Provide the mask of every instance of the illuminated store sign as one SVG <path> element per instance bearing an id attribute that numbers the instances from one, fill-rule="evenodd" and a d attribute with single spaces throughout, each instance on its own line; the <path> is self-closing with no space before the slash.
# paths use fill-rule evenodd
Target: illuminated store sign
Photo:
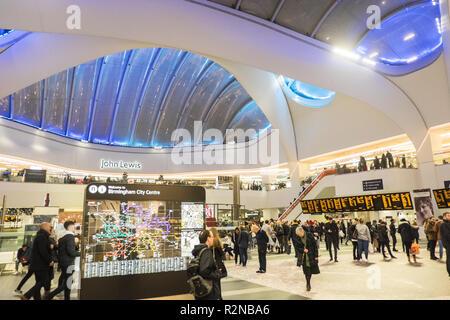
<path id="1" fill-rule="evenodd" d="M 141 170 L 143 166 L 142 167 L 142 163 L 137 161 L 129 162 L 121 160 L 116 161 L 110 160 L 100 159 L 100 169 L 112 169 L 133 170 Z"/>
<path id="2" fill-rule="evenodd" d="M 395 193 L 371 195 L 355 196 L 335 198 L 321 199 L 309 200 L 301 201 L 302 212 L 308 214 L 320 214 L 324 213 L 347 212 L 375 211 L 392 210 L 412 210 L 413 208 L 411 197 L 409 192 L 404 192 L 402 193 Z"/>
<path id="3" fill-rule="evenodd" d="M 438 208 L 442 209 L 449 208 L 450 208 L 450 189 L 436 189 L 438 190 L 433 190 L 433 192 Z"/>

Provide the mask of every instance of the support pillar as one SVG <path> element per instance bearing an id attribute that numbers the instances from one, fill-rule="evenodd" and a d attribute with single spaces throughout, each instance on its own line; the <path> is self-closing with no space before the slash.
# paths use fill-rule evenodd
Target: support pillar
<path id="1" fill-rule="evenodd" d="M 232 221 L 236 221 L 240 220 L 240 176 L 236 175 L 234 176 L 233 177 L 233 197 L 232 216 Z"/>

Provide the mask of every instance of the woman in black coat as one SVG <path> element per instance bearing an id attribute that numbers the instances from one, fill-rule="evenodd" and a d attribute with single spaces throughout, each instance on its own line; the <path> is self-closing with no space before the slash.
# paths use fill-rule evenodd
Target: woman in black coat
<path id="1" fill-rule="evenodd" d="M 379 227 L 378 230 L 378 241 L 380 245 L 382 254 L 383 253 L 383 258 L 387 258 L 385 254 L 385 247 L 387 247 L 389 255 L 392 257 L 390 258 L 396 259 L 396 258 L 392 253 L 389 242 L 390 242 L 388 234 L 388 231 L 387 226 L 385 222 L 381 222 Z"/>
<path id="2" fill-rule="evenodd" d="M 299 255 L 298 259 L 301 261 L 296 265 L 302 265 L 306 280 L 307 285 L 305 290 L 310 291 L 311 289 L 311 285 L 310 281 L 313 274 L 319 274 L 320 272 L 318 264 L 318 251 L 315 239 L 313 234 L 305 231 L 302 227 L 297 227 L 296 232 L 299 238 Z"/>
<path id="3" fill-rule="evenodd" d="M 398 233 L 400 233 L 402 241 L 403 245 L 404 244 L 408 260 L 408 262 L 411 262 L 410 257 L 410 251 L 414 238 L 414 232 L 412 229 L 411 225 L 405 220 L 407 219 L 402 219 L 400 222 L 398 229 Z M 416 257 L 417 256 L 413 255 L 414 262 L 416 263 Z"/>

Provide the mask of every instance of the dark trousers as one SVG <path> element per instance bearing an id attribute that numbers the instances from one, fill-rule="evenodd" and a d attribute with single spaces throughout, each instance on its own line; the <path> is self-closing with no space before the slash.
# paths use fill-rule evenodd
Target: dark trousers
<path id="1" fill-rule="evenodd" d="M 61 266 L 61 273 L 60 277 L 58 281 L 58 288 L 53 291 L 48 295 L 47 299 L 51 300 L 54 297 L 61 292 L 64 291 L 64 299 L 66 300 L 70 300 L 70 295 L 72 283 L 71 278 L 73 274 L 74 270 L 74 266 Z"/>
<path id="2" fill-rule="evenodd" d="M 357 260 L 360 259 L 358 255 L 358 242 L 356 241 L 352 241 L 353 247 L 353 260 Z"/>
<path id="3" fill-rule="evenodd" d="M 238 263 L 238 259 L 239 257 L 239 264 L 243 263 L 242 262 L 242 261 L 240 257 L 239 250 L 235 250 L 234 252 L 235 254 L 234 259 L 235 257 L 235 264 L 236 264 Z"/>
<path id="4" fill-rule="evenodd" d="M 429 240 L 428 242 L 430 253 L 430 258 L 433 259 L 437 259 L 435 255 L 436 245 L 436 240 Z"/>
<path id="5" fill-rule="evenodd" d="M 407 256 L 410 257 L 410 251 L 412 243 L 413 242 L 405 242 L 403 243 L 406 251 Z"/>
<path id="6" fill-rule="evenodd" d="M 288 246 L 289 244 L 288 245 L 289 240 L 288 242 L 289 237 L 288 235 L 284 235 L 283 240 L 283 242 L 286 254 L 288 251 Z"/>
<path id="7" fill-rule="evenodd" d="M 334 250 L 334 258 L 336 261 L 337 257 L 337 252 L 339 240 L 334 238 L 329 237 L 325 240 L 328 242 L 328 249 L 330 256 L 331 261 L 333 259 L 332 248 L 333 246 Z"/>
<path id="8" fill-rule="evenodd" d="M 258 250 L 259 266 L 260 264 L 259 270 L 264 271 L 266 271 L 266 260 L 267 246 L 258 246 Z"/>
<path id="9" fill-rule="evenodd" d="M 49 270 L 36 270 L 35 272 L 34 270 L 36 284 L 27 292 L 26 292 L 24 296 L 29 299 L 34 296 L 34 300 L 41 300 L 41 290 L 43 287 L 46 291 L 50 291 L 50 287 Z"/>
<path id="10" fill-rule="evenodd" d="M 21 281 L 18 286 L 16 290 L 19 290 L 20 291 L 23 286 L 26 282 L 33 274 L 34 273 L 33 271 L 29 269 L 27 273 Z"/>
<path id="11" fill-rule="evenodd" d="M 247 248 L 243 248 L 241 247 L 239 248 L 240 260 L 243 266 L 247 266 L 246 265 L 248 258 Z"/>
<path id="12" fill-rule="evenodd" d="M 449 252 L 450 254 L 450 250 L 448 247 L 446 250 L 446 261 L 447 271 L 450 277 L 450 257 Z"/>
<path id="13" fill-rule="evenodd" d="M 395 234 L 391 234 L 393 243 L 393 250 L 397 250 L 396 249 L 395 247 L 397 243 L 397 239 Z"/>
<path id="14" fill-rule="evenodd" d="M 389 242 L 385 243 L 387 242 L 382 242 L 380 243 L 382 254 L 383 252 L 383 257 L 386 257 L 385 252 L 385 247 L 387 247 L 389 255 L 392 257 L 393 257 L 392 251 L 391 251 L 390 247 Z"/>
<path id="15" fill-rule="evenodd" d="M 280 251 L 278 252 L 283 253 L 285 247 L 284 242 L 284 235 L 280 235 L 282 236 L 277 236 L 277 238 L 279 245 Z"/>

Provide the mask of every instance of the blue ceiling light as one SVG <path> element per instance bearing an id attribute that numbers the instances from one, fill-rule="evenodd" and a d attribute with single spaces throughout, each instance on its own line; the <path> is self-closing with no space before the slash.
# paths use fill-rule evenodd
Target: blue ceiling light
<path id="1" fill-rule="evenodd" d="M 440 56 L 443 46 L 440 9 L 438 3 L 439 2 L 426 0 L 419 1 L 385 19 L 381 24 L 381 29 L 372 29 L 365 35 L 356 47 L 355 52 L 364 58 L 372 60 L 376 62 L 375 69 L 389 75 L 402 75 L 416 71 L 432 63 Z"/>
<path id="2" fill-rule="evenodd" d="M 3 48 L 11 45 L 21 40 L 30 34 L 30 33 L 31 32 L 8 29 L 0 29 L 0 48 Z"/>
<path id="3" fill-rule="evenodd" d="M 209 128 L 216 128 L 225 135 L 225 129 L 238 127 L 244 130 L 252 128 L 258 131 L 270 123 L 242 86 L 236 80 L 233 75 L 214 62 L 193 53 L 173 49 L 159 48 L 146 48 L 122 52 L 98 59 L 61 72 L 21 90 L 8 97 L 0 98 L 0 116 L 53 133 L 73 139 L 104 145 L 162 149 L 176 146 L 178 141 L 172 141 L 172 133 L 177 129 L 187 129 L 193 137 L 194 121 L 202 121 L 204 131 Z M 204 145 L 221 142 L 215 139 L 211 141 L 202 141 Z M 183 141 L 183 146 L 192 146 L 195 141 Z M 252 107 L 247 109 L 250 100 Z"/>
<path id="4" fill-rule="evenodd" d="M 326 106 L 330 104 L 333 100 L 335 96 L 335 92 L 308 84 L 303 82 L 286 77 L 280 75 L 280 80 L 283 89 L 285 93 L 292 99 L 298 103 L 304 106 L 314 108 L 321 108 Z"/>

